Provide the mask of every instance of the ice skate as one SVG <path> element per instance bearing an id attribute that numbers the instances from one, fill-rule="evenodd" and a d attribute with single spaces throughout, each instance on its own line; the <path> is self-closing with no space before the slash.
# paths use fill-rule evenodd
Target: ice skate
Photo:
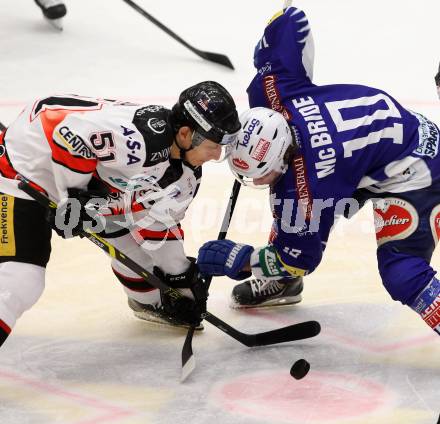
<path id="1" fill-rule="evenodd" d="M 182 321 L 165 312 L 162 306 L 155 305 L 151 304 L 144 304 L 128 297 L 128 306 L 132 309 L 135 316 L 140 319 L 146 321 L 153 323 L 170 327 L 189 328 L 189 324 Z M 199 330 L 203 330 L 204 328 L 203 324 L 201 323 L 194 329 Z"/>
<path id="2" fill-rule="evenodd" d="M 248 280 L 235 286 L 232 292 L 230 305 L 233 309 L 266 307 L 273 306 L 280 306 L 294 304 L 298 303 L 302 300 L 303 282 L 302 278 L 291 279 L 287 282 L 283 282 L 278 280 L 272 280 L 264 281 L 257 279 Z"/>
<path id="3" fill-rule="evenodd" d="M 39 6 L 42 11 L 43 15 L 48 22 L 58 30 L 62 30 L 63 28 L 62 22 L 62 18 L 66 15 L 67 11 L 65 4 L 60 0 L 35 0 L 36 4 Z"/>

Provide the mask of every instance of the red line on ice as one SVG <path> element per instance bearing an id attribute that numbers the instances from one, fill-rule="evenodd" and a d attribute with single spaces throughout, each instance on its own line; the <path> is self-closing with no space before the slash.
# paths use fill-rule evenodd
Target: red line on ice
<path id="1" fill-rule="evenodd" d="M 31 388 L 56 396 L 70 400 L 84 406 L 86 406 L 100 410 L 104 410 L 106 414 L 93 418 L 79 421 L 72 424 L 94 424 L 105 423 L 129 416 L 138 414 L 136 411 L 112 405 L 106 402 L 62 389 L 50 384 L 44 383 L 38 380 L 22 376 L 17 373 L 9 372 L 11 371 L 0 370 L 0 378 L 10 380 L 16 383 L 20 383 Z"/>

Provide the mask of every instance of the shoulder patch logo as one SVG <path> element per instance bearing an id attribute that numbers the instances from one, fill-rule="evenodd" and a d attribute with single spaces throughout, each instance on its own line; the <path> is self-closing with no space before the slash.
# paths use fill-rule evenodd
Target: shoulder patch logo
<path id="1" fill-rule="evenodd" d="M 155 118 L 150 118 L 147 123 L 148 126 L 154 133 L 161 134 L 165 132 L 166 125 L 166 121 L 161 119 Z"/>

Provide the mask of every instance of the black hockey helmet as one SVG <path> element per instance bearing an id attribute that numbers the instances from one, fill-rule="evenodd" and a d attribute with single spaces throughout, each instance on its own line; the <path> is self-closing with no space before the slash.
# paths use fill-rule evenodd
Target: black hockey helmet
<path id="1" fill-rule="evenodd" d="M 232 143 L 235 139 L 241 127 L 235 103 L 232 97 L 226 89 L 218 83 L 213 81 L 204 81 L 188 88 L 181 93 L 178 101 L 174 106 L 172 110 L 172 124 L 176 132 L 183 126 L 188 126 L 196 131 L 200 135 L 202 139 L 207 138 L 219 144 L 224 145 Z"/>

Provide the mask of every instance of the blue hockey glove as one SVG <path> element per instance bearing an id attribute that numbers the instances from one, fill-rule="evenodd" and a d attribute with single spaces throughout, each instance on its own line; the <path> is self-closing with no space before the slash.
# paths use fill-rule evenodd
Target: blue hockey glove
<path id="1" fill-rule="evenodd" d="M 242 271 L 243 267 L 249 264 L 251 254 L 254 249 L 251 245 L 239 244 L 229 240 L 215 240 L 207 242 L 200 248 L 197 261 L 201 273 L 205 275 L 220 276 L 227 276 L 232 279 L 239 280 L 250 277 L 251 271 Z"/>

